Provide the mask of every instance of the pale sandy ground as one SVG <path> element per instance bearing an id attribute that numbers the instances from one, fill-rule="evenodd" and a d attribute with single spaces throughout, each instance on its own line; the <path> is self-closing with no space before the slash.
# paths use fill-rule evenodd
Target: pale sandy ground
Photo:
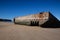
<path id="1" fill-rule="evenodd" d="M 35 26 L 31 27 L 33 26 L 20 25 L 17 25 L 12 23 L 4 22 L 0 22 L 0 40 L 60 40 L 60 28 L 43 28 Z"/>

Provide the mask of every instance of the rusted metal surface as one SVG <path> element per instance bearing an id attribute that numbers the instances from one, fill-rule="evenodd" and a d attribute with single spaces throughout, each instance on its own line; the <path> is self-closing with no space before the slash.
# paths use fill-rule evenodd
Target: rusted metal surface
<path id="1" fill-rule="evenodd" d="M 14 22 L 15 20 L 15 23 L 22 23 L 23 25 L 24 21 L 27 25 L 30 25 L 32 20 L 33 24 L 34 22 L 34 26 L 38 21 L 38 25 L 40 25 L 47 21 L 49 16 L 48 14 L 50 13 L 47 12 L 44 12 L 36 14 L 26 16 L 20 17 L 15 18 Z"/>
<path id="2" fill-rule="evenodd" d="M 40 25 L 38 26 L 44 25 L 42 26 L 46 25 L 49 26 L 50 25 L 51 27 L 51 24 L 54 25 L 52 24 L 56 25 L 54 24 L 59 22 L 57 18 L 53 16 L 50 12 L 42 12 L 40 13 L 31 15 L 20 17 L 14 18 L 14 23 L 22 24 L 29 25 Z"/>

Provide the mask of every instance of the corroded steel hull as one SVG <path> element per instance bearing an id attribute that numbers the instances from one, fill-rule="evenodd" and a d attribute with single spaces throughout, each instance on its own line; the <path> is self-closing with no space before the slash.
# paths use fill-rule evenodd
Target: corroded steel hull
<path id="1" fill-rule="evenodd" d="M 14 23 L 17 24 L 30 25 L 36 26 L 47 27 L 60 27 L 60 23 L 58 19 L 49 12 L 42 12 L 40 13 L 31 15 L 20 17 L 15 17 L 14 19 Z"/>
<path id="2" fill-rule="evenodd" d="M 40 13 L 31 15 L 20 17 L 15 17 L 14 19 L 14 23 L 19 24 L 32 25 L 41 25 L 48 21 L 49 19 L 49 13 L 47 12 L 42 12 Z"/>

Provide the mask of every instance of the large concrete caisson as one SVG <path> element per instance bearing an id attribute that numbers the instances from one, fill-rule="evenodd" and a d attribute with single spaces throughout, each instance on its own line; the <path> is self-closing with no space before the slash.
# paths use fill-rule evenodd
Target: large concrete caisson
<path id="1" fill-rule="evenodd" d="M 14 23 L 19 24 L 32 25 L 37 25 L 41 26 L 49 24 L 49 25 L 56 22 L 56 24 L 59 20 L 55 17 L 49 12 L 42 12 L 40 13 L 31 15 L 20 17 L 18 17 L 14 18 Z"/>

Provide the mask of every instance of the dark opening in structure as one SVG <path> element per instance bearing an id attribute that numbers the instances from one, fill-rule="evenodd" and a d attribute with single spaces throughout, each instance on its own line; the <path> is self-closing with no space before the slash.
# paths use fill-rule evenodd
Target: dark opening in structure
<path id="1" fill-rule="evenodd" d="M 31 21 L 31 26 L 38 26 L 39 25 L 39 21 Z"/>

